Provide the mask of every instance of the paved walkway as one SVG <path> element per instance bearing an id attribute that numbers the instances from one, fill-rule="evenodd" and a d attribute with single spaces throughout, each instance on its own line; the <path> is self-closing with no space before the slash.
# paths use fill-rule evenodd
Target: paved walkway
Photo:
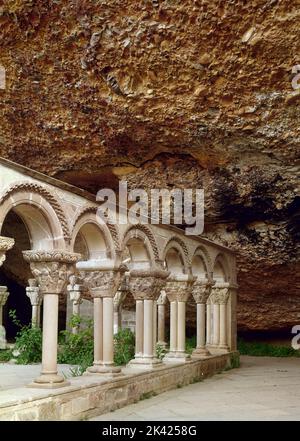
<path id="1" fill-rule="evenodd" d="M 98 421 L 105 420 L 127 421 L 132 420 L 166 420 L 170 421 L 199 420 L 300 420 L 300 358 L 245 357 L 241 358 L 241 369 L 236 369 L 222 373 L 204 381 L 183 388 L 170 391 L 154 397 L 93 419 Z"/>

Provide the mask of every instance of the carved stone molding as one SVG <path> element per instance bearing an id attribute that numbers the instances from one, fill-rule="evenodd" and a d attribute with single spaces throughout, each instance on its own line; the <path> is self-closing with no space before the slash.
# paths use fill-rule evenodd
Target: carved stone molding
<path id="1" fill-rule="evenodd" d="M 196 277 L 191 276 L 186 280 L 176 280 L 175 278 L 171 277 L 167 280 L 165 288 L 164 288 L 168 298 L 170 302 L 177 301 L 181 302 L 185 302 L 188 300 L 192 293 L 193 285 L 196 281 Z"/>
<path id="2" fill-rule="evenodd" d="M 130 272 L 129 283 L 129 289 L 132 294 L 136 300 L 144 300 L 148 299 L 155 300 L 159 297 L 160 291 L 164 288 L 169 272 L 164 270 L 158 269 L 152 270 L 133 270 Z"/>
<path id="3" fill-rule="evenodd" d="M 0 236 L 0 266 L 4 263 L 6 256 L 6 252 L 13 247 L 14 243 L 15 243 L 14 239 L 2 236 Z"/>
<path id="4" fill-rule="evenodd" d="M 78 305 L 82 303 L 83 301 L 82 297 L 84 290 L 84 286 L 79 282 L 81 282 L 79 277 L 78 276 L 74 274 L 69 277 L 69 285 L 67 286 L 67 290 L 69 293 L 70 299 L 73 303 L 74 305 Z"/>
<path id="5" fill-rule="evenodd" d="M 59 294 L 63 292 L 66 287 L 69 277 L 75 272 L 75 263 L 81 258 L 80 254 L 57 250 L 47 251 L 42 251 L 34 250 L 32 251 L 23 251 L 23 256 L 25 261 L 29 262 L 31 270 L 39 285 L 41 294 Z"/>
<path id="6" fill-rule="evenodd" d="M 4 194 L 1 199 L 1 204 L 15 193 L 21 191 L 31 192 L 36 193 L 41 196 L 51 205 L 55 212 L 60 222 L 62 228 L 63 234 L 65 239 L 69 239 L 70 235 L 69 226 L 63 209 L 58 200 L 48 189 L 43 186 L 33 182 L 29 182 L 19 182 L 15 184 L 8 188 L 8 189 Z"/>
<path id="7" fill-rule="evenodd" d="M 213 284 L 214 283 L 210 281 L 206 280 L 198 280 L 194 283 L 193 287 L 192 292 L 193 297 L 196 303 L 199 303 L 206 304 L 211 292 Z"/>

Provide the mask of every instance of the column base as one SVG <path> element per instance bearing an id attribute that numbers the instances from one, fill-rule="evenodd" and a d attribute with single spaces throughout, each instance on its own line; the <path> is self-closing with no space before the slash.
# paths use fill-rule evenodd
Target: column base
<path id="1" fill-rule="evenodd" d="M 200 347 L 198 348 L 197 348 L 192 352 L 191 357 L 193 359 L 207 357 L 212 355 L 206 347 Z"/>
<path id="2" fill-rule="evenodd" d="M 38 388 L 53 389 L 58 388 L 65 387 L 70 385 L 70 382 L 65 380 L 66 379 L 62 376 L 57 374 L 41 374 L 41 376 L 37 378 L 31 383 L 27 385 L 27 387 L 32 388 Z"/>
<path id="3" fill-rule="evenodd" d="M 126 368 L 127 367 L 137 368 L 146 369 L 154 369 L 158 367 L 162 367 L 162 361 L 157 358 L 150 358 L 142 357 L 138 357 L 133 359 L 127 364 Z"/>
<path id="4" fill-rule="evenodd" d="M 87 369 L 84 373 L 84 375 L 106 375 L 112 377 L 117 376 L 121 376 L 124 374 L 121 372 L 121 368 L 113 365 L 100 364 L 102 365 L 95 365 L 88 368 Z"/>
<path id="5" fill-rule="evenodd" d="M 168 353 L 164 356 L 163 361 L 165 363 L 185 363 L 191 361 L 191 356 L 188 354 L 184 352 L 179 352 L 173 351 Z"/>
<path id="6" fill-rule="evenodd" d="M 226 345 L 208 345 L 207 348 L 210 352 L 212 355 L 216 354 L 221 354 L 230 352 L 230 350 L 228 346 Z"/>

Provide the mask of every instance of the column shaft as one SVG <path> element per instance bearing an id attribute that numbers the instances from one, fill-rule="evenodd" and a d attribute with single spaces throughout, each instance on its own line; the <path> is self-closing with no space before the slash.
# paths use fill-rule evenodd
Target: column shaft
<path id="1" fill-rule="evenodd" d="M 218 346 L 219 345 L 220 337 L 220 305 L 218 304 L 214 304 L 213 307 L 213 344 L 214 346 Z"/>
<path id="2" fill-rule="evenodd" d="M 113 365 L 114 361 L 113 334 L 113 297 L 107 297 L 103 299 L 103 365 Z"/>
<path id="3" fill-rule="evenodd" d="M 59 296 L 55 294 L 44 294 L 43 305 L 43 330 L 42 353 L 42 374 L 50 374 L 57 375 L 57 350 L 58 328 L 58 314 Z"/>
<path id="4" fill-rule="evenodd" d="M 185 352 L 186 326 L 186 321 L 185 323 L 186 313 L 186 303 L 184 302 L 179 302 L 177 303 L 178 313 L 178 317 L 177 324 L 178 328 L 177 335 L 178 340 L 177 343 L 177 352 Z"/>
<path id="5" fill-rule="evenodd" d="M 173 300 L 170 304 L 170 352 L 176 352 L 177 348 L 177 302 Z"/>
<path id="6" fill-rule="evenodd" d="M 153 331 L 153 355 L 156 356 L 156 352 L 157 336 L 157 303 L 155 299 L 153 302 L 153 327 L 152 325 Z"/>
<path id="7" fill-rule="evenodd" d="M 153 358 L 153 300 L 147 299 L 145 300 L 144 301 L 144 349 L 143 354 L 144 358 Z"/>
<path id="8" fill-rule="evenodd" d="M 32 327 L 37 327 L 38 325 L 38 305 L 32 305 Z"/>
<path id="9" fill-rule="evenodd" d="M 197 348 L 204 348 L 205 346 L 205 304 L 201 303 L 197 303 Z"/>
<path id="10" fill-rule="evenodd" d="M 94 300 L 94 361 L 93 365 L 100 365 L 103 359 L 103 348 L 102 340 L 103 318 L 103 305 L 102 298 L 98 297 L 95 297 Z"/>
<path id="11" fill-rule="evenodd" d="M 223 348 L 227 346 L 227 327 L 226 312 L 227 314 L 226 305 L 221 303 L 220 308 L 220 346 L 224 347 Z"/>
<path id="12" fill-rule="evenodd" d="M 143 353 L 143 339 L 144 317 L 143 319 L 144 313 L 144 304 L 143 300 L 136 300 L 136 342 L 135 353 L 135 357 L 142 357 Z"/>
<path id="13" fill-rule="evenodd" d="M 159 306 L 158 304 L 158 342 L 164 344 L 165 342 L 165 305 L 160 304 Z"/>
<path id="14" fill-rule="evenodd" d="M 209 302 L 206 306 L 206 344 L 208 345 L 212 344 L 212 336 L 211 327 L 212 329 L 211 322 L 211 305 Z"/>

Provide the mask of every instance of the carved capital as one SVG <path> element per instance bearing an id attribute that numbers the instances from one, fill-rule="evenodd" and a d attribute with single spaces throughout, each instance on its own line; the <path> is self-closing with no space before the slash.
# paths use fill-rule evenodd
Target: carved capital
<path id="1" fill-rule="evenodd" d="M 6 252 L 13 247 L 14 243 L 15 243 L 14 239 L 2 236 L 0 236 L 0 266 L 4 263 L 6 256 Z"/>
<path id="2" fill-rule="evenodd" d="M 9 293 L 6 286 L 0 286 L 0 307 L 3 307 L 6 303 L 7 299 L 9 295 Z"/>
<path id="3" fill-rule="evenodd" d="M 206 279 L 202 280 L 198 280 L 194 283 L 193 287 L 192 292 L 193 297 L 196 303 L 199 303 L 206 304 L 207 301 L 211 293 L 213 282 L 209 281 Z"/>
<path id="4" fill-rule="evenodd" d="M 161 269 L 155 269 L 153 270 L 133 270 L 130 272 L 129 283 L 129 289 L 132 294 L 136 300 L 143 300 L 147 299 L 156 300 L 159 296 L 161 291 L 165 285 L 169 272 Z"/>
<path id="5" fill-rule="evenodd" d="M 89 290 L 93 298 L 98 297 L 114 297 L 121 284 L 123 278 L 126 271 L 127 271 L 127 267 L 122 265 L 117 268 L 105 268 L 97 270 L 81 270 L 79 273 L 82 281 L 85 288 Z"/>
<path id="6" fill-rule="evenodd" d="M 38 306 L 40 305 L 42 300 L 42 296 L 40 292 L 40 288 L 38 286 L 36 279 L 29 279 L 28 281 L 29 285 L 30 286 L 26 287 L 26 294 L 29 298 L 32 306 Z"/>
<path id="7" fill-rule="evenodd" d="M 211 297 L 212 303 L 217 304 L 226 304 L 228 300 L 229 296 L 229 284 L 227 283 L 222 283 L 224 284 L 219 284 L 213 287 Z"/>
<path id="8" fill-rule="evenodd" d="M 31 270 L 39 285 L 41 294 L 59 294 L 63 292 L 66 287 L 69 277 L 75 272 L 75 263 L 81 258 L 80 254 L 72 253 L 64 251 L 55 250 L 51 251 L 24 251 L 23 256 L 26 261 L 29 262 Z"/>
<path id="9" fill-rule="evenodd" d="M 70 299 L 73 303 L 75 305 L 81 304 L 83 302 L 82 295 L 84 291 L 84 288 L 80 281 L 79 277 L 74 274 L 69 277 L 69 285 L 67 286 L 67 290 L 69 293 Z"/>
<path id="10" fill-rule="evenodd" d="M 157 305 L 166 305 L 168 298 L 167 300 L 167 295 L 165 291 L 166 290 L 161 290 L 160 294 L 157 300 Z"/>
<path id="11" fill-rule="evenodd" d="M 187 302 L 192 293 L 193 286 L 196 280 L 196 277 L 190 276 L 185 280 L 179 280 L 174 277 L 170 277 L 167 281 L 165 288 L 165 291 L 170 302 L 176 301 L 183 302 Z"/>

